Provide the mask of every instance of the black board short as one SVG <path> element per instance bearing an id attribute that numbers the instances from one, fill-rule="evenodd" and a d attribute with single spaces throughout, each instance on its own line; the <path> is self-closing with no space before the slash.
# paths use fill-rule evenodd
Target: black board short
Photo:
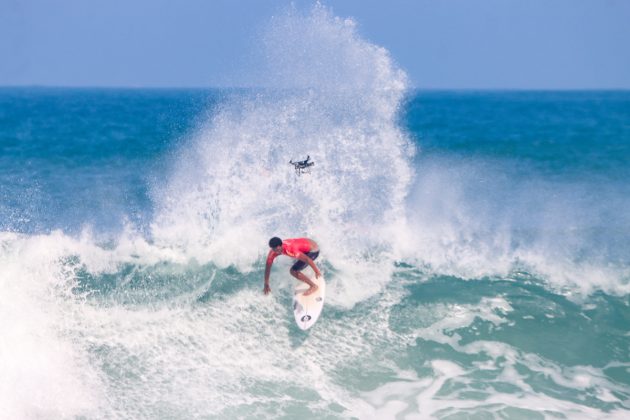
<path id="1" fill-rule="evenodd" d="M 300 271 L 304 269 L 307 265 L 307 263 L 299 260 L 291 267 L 291 270 Z M 318 251 L 312 252 L 308 252 L 304 255 L 306 255 L 313 260 L 317 258 L 319 254 L 319 249 Z"/>

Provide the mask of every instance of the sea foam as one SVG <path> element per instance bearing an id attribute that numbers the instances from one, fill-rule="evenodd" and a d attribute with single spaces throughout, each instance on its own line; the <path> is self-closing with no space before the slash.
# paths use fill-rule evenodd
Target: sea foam
<path id="1" fill-rule="evenodd" d="M 358 35 L 354 21 L 335 17 L 324 7 L 316 5 L 307 16 L 292 10 L 275 18 L 261 37 L 263 64 L 256 68 L 258 81 L 266 88 L 232 95 L 183 148 L 163 188 L 158 188 L 155 197 L 157 215 L 152 226 L 152 236 L 156 243 L 180 248 L 199 261 L 212 261 L 221 266 L 234 265 L 246 273 L 264 255 L 268 238 L 310 236 L 320 243 L 323 259 L 343 273 L 337 296 L 345 295 L 339 302 L 353 303 L 377 291 L 389 278 L 394 257 L 392 253 L 396 239 L 390 232 L 405 221 L 404 202 L 412 177 L 410 157 L 414 154 L 412 144 L 397 123 L 397 112 L 407 85 L 406 76 L 392 61 L 387 51 L 364 40 Z M 296 176 L 289 160 L 304 159 L 308 154 L 315 164 L 311 175 Z"/>

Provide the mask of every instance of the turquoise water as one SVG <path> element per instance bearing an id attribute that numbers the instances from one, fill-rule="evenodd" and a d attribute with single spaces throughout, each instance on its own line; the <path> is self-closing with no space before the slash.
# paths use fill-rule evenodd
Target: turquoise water
<path id="1" fill-rule="evenodd" d="M 0 403 L 7 418 L 434 418 L 447 419 L 626 418 L 630 407 L 630 168 L 630 92 L 429 92 L 412 90 L 387 53 L 362 39 L 351 24 L 317 8 L 308 16 L 287 15 L 271 24 L 264 38 L 275 62 L 263 71 L 271 89 L 187 90 L 0 88 L 0 310 L 1 326 Z M 320 263 L 328 282 L 327 303 L 320 321 L 304 333 L 292 323 L 290 261 L 278 259 L 272 273 L 272 296 L 264 297 L 262 287 L 267 239 L 271 236 L 313 236 L 322 248 Z M 310 155 L 316 163 L 311 174 L 296 177 L 288 161 Z M 282 37 L 282 33 L 304 30 L 304 37 Z M 308 66 L 295 50 L 310 51 Z"/>

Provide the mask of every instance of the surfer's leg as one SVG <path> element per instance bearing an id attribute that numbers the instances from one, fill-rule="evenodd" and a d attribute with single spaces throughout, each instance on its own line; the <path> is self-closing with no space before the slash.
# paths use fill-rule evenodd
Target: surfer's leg
<path id="1" fill-rule="evenodd" d="M 318 288 L 318 286 L 314 283 L 304 274 L 299 271 L 292 268 L 289 273 L 297 279 L 309 285 L 311 287 L 310 288 L 302 294 L 305 296 L 309 295 L 315 292 Z"/>

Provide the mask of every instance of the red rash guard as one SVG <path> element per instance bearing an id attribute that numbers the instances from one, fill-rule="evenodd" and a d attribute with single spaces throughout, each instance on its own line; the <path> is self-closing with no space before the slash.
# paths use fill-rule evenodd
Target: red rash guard
<path id="1" fill-rule="evenodd" d="M 286 239 L 282 241 L 282 254 L 296 259 L 298 253 L 307 254 L 311 249 L 310 241 L 306 238 L 296 238 L 294 239 Z M 272 263 L 274 259 L 279 255 L 274 252 L 273 251 L 269 253 L 267 260 L 268 263 Z"/>

